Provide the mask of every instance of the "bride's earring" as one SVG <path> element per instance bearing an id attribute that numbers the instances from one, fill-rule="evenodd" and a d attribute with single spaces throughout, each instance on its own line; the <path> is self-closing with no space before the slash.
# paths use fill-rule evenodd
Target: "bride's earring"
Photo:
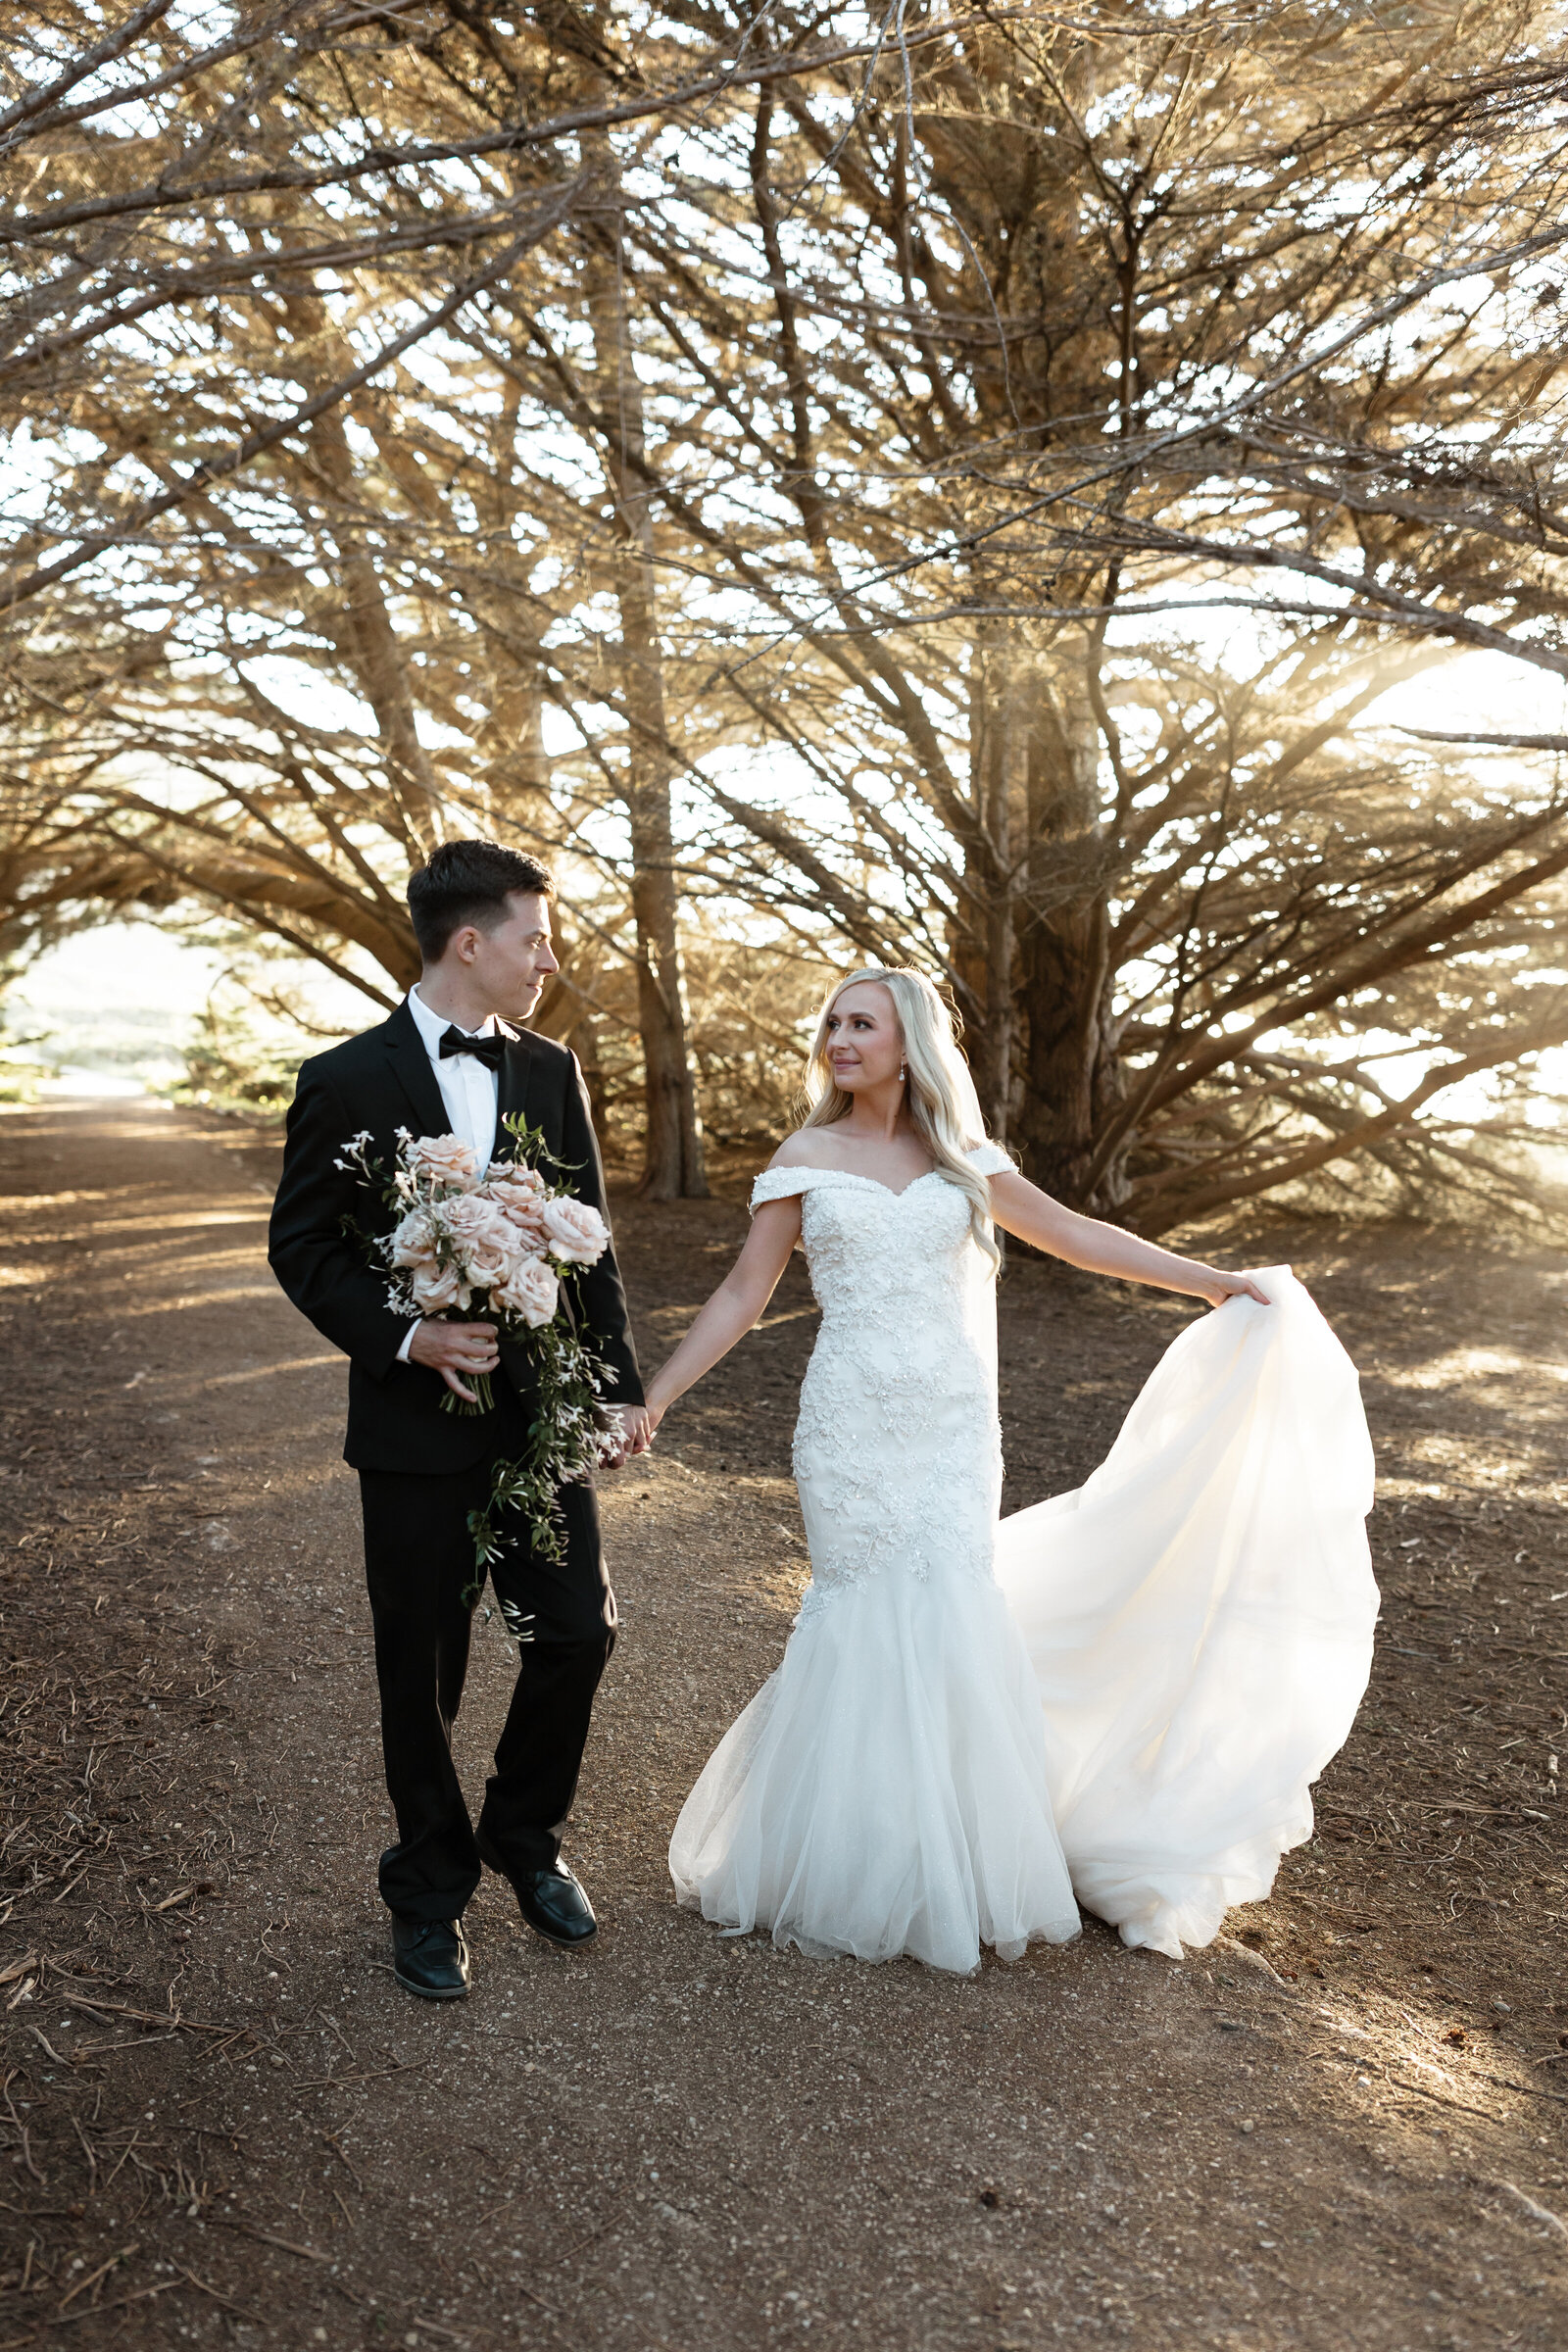
<path id="1" fill-rule="evenodd" d="M 901 1084 L 906 1083 L 906 1066 L 905 1061 L 901 1059 L 899 1078 Z"/>

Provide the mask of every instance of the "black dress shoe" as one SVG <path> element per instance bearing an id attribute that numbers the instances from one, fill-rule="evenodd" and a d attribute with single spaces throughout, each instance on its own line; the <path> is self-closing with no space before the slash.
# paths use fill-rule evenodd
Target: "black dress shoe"
<path id="1" fill-rule="evenodd" d="M 476 1834 L 480 1859 L 510 1882 L 525 1923 L 548 1941 L 567 1949 L 584 1944 L 597 1934 L 597 1921 L 587 1894 L 571 1871 L 559 1859 L 549 1867 L 517 1871 L 507 1864 L 482 1829 Z"/>
<path id="2" fill-rule="evenodd" d="M 434 2001 L 465 1998 L 469 1988 L 469 1958 L 460 1921 L 420 1922 L 392 1917 L 394 1971 L 397 1982 L 412 1993 Z"/>

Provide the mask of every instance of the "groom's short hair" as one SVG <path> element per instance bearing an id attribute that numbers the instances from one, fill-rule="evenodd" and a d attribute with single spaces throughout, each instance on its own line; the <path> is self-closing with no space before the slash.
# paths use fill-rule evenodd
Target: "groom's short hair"
<path id="1" fill-rule="evenodd" d="M 506 919 L 508 898 L 516 893 L 550 896 L 555 888 L 549 871 L 532 858 L 484 839 L 449 841 L 434 849 L 425 864 L 411 876 L 407 895 L 413 925 L 421 954 L 427 963 L 439 962 L 456 929 L 470 924 L 488 930 Z"/>

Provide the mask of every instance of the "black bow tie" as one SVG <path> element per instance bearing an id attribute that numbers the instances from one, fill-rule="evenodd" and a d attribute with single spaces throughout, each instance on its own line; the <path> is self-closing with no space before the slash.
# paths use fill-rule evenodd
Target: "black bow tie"
<path id="1" fill-rule="evenodd" d="M 450 1024 L 439 1039 L 439 1057 L 443 1059 L 455 1055 L 471 1054 L 486 1063 L 492 1071 L 500 1072 L 509 1039 L 499 1033 L 484 1035 L 470 1035 Z"/>

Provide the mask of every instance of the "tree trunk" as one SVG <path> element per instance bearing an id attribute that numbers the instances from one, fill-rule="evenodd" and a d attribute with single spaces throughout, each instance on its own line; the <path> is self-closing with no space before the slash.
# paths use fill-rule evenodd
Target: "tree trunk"
<path id="1" fill-rule="evenodd" d="M 619 686 L 627 726 L 626 807 L 631 840 L 631 900 L 639 946 L 638 998 L 646 1091 L 645 1166 L 638 1190 L 653 1200 L 708 1197 L 702 1133 L 688 1050 L 672 836 L 671 777 L 658 620 L 652 522 L 640 464 L 643 446 L 642 393 L 633 359 L 624 289 L 624 261 L 617 216 L 609 232 L 609 246 L 590 263 L 588 312 L 594 335 L 600 411 L 608 425 L 604 461 L 613 504 L 617 549 L 612 572 L 620 618 Z"/>
<path id="2" fill-rule="evenodd" d="M 1102 1170 L 1095 1170 L 1097 1139 L 1125 1093 L 1116 1041 L 1109 957 L 1110 913 L 1099 778 L 1099 737 L 1077 660 L 1070 657 L 1042 686 L 1030 747 L 1028 911 L 1020 915 L 1015 989 L 1022 1043 L 1019 1109 L 1014 1133 L 1032 1181 L 1086 1213 L 1115 1216 L 1126 1200 L 1125 1149 Z"/>
<path id="3" fill-rule="evenodd" d="M 600 1044 L 598 1020 L 592 1012 L 584 1012 L 570 1032 L 567 1042 L 578 1056 L 588 1094 L 596 1131 L 603 1145 L 609 1134 L 609 1107 Z"/>
<path id="4" fill-rule="evenodd" d="M 1007 642 L 985 642 L 994 632 L 986 628 L 975 665 L 971 710 L 976 836 L 966 850 L 965 873 L 972 895 L 969 911 L 972 945 L 964 960 L 971 995 L 981 1009 L 965 1030 L 968 1057 L 991 1136 L 1004 1144 L 1012 1121 L 1015 1075 L 1014 973 L 1016 935 L 1012 865 L 1015 841 L 1021 830 L 1027 770 L 1029 657 Z"/>

